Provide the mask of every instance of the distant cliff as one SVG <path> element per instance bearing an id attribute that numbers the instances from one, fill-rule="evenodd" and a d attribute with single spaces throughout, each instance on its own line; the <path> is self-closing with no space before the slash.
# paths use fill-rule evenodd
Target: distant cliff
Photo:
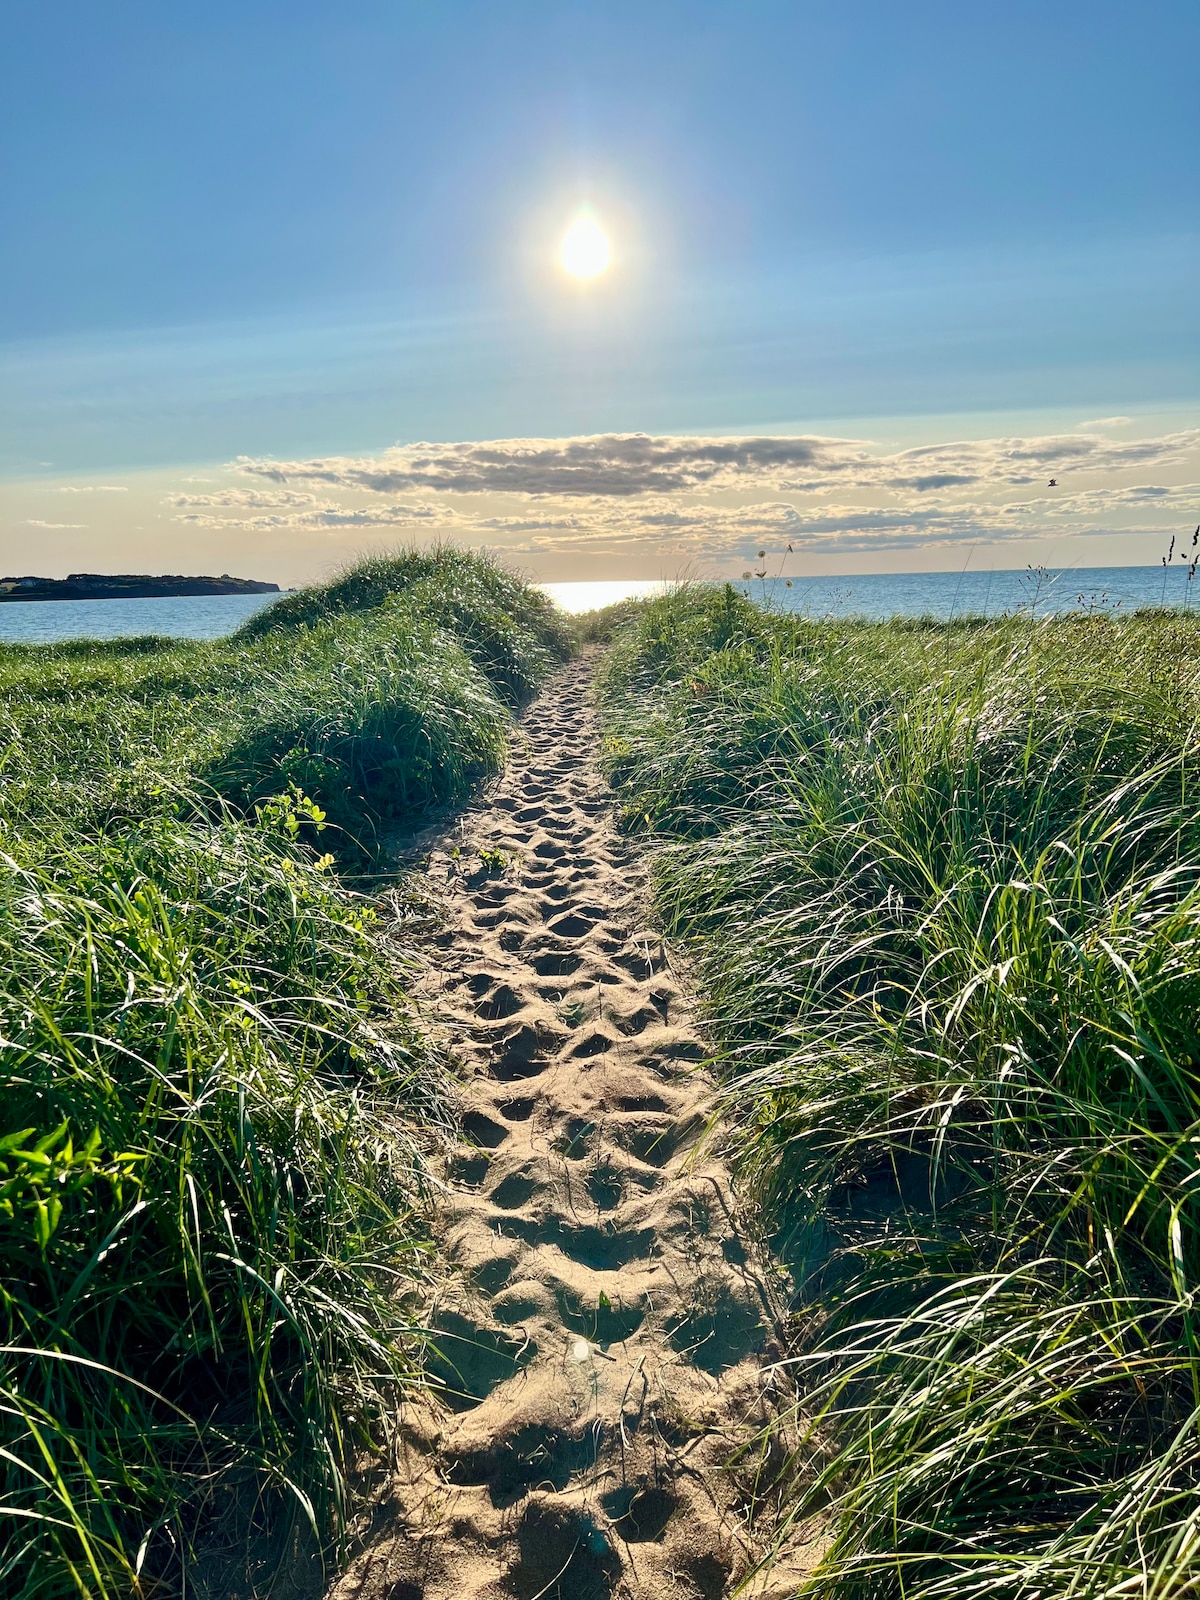
<path id="1" fill-rule="evenodd" d="M 0 602 L 166 597 L 279 593 L 279 584 L 232 577 L 227 574 L 216 577 L 206 576 L 110 574 L 75 573 L 62 580 L 31 576 L 0 578 Z"/>

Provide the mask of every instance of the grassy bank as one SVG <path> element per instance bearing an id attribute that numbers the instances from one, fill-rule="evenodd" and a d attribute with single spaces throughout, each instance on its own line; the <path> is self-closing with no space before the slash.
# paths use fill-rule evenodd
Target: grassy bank
<path id="1" fill-rule="evenodd" d="M 651 603 L 620 637 L 606 671 L 607 759 L 631 823 L 661 836 L 656 888 L 667 928 L 694 949 L 718 1041 L 742 1178 L 761 1203 L 796 1283 L 797 1365 L 808 1432 L 794 1515 L 825 1514 L 835 1535 L 812 1592 L 870 1597 L 1181 1595 L 1197 1586 L 1200 1372 L 1195 1294 L 1200 1268 L 1200 839 L 1197 671 L 1200 623 L 1170 614 L 944 624 L 813 622 L 762 615 L 731 591 L 692 590 Z"/>
<path id="2" fill-rule="evenodd" d="M 528 694 L 568 644 L 547 600 L 489 563 L 449 550 L 363 563 L 328 585 L 291 594 L 247 623 L 234 639 L 201 644 L 157 639 L 75 643 L 46 648 L 0 647 L 0 734 L 3 738 L 3 814 L 28 837 L 70 821 L 75 832 L 101 833 L 152 815 L 217 815 L 228 804 L 245 816 L 264 797 L 297 785 L 326 811 L 333 850 L 371 852 L 379 828 L 459 797 L 501 761 L 509 709 Z"/>
<path id="3" fill-rule="evenodd" d="M 419 1378 L 413 1290 L 425 1272 L 421 1153 L 413 1129 L 441 1117 L 441 1067 L 406 1018 L 406 951 L 375 906 L 338 874 L 370 872 L 380 835 L 461 797 L 502 759 L 511 709 L 568 649 L 547 602 L 485 561 L 446 552 L 370 563 L 259 616 L 234 639 L 205 645 L 149 640 L 0 650 L 0 714 L 4 729 L 0 845 L 0 1593 L 25 1597 L 175 1592 L 185 1572 L 199 1592 L 236 1593 L 239 1573 L 337 1538 L 349 1461 L 378 1431 L 384 1395 Z"/>

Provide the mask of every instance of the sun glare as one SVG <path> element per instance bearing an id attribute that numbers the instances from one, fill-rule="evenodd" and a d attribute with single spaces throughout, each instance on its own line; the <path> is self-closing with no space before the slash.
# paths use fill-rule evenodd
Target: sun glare
<path id="1" fill-rule="evenodd" d="M 577 218 L 566 231 L 560 247 L 560 261 L 566 271 L 579 278 L 592 278 L 603 272 L 610 264 L 611 250 L 608 238 L 601 227 L 592 217 L 585 215 Z"/>

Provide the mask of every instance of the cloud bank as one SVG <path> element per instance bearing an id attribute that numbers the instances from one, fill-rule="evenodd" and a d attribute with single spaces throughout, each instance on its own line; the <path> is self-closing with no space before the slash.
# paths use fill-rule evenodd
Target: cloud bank
<path id="1" fill-rule="evenodd" d="M 327 457 L 290 461 L 243 457 L 232 465 L 248 485 L 170 496 L 176 518 L 201 527 L 306 533 L 361 530 L 450 537 L 527 554 L 659 555 L 671 561 L 738 562 L 764 543 L 806 552 L 861 552 L 1023 541 L 1116 533 L 1156 539 L 1200 519 L 1200 484 L 1150 481 L 1161 468 L 1169 478 L 1192 466 L 1200 479 L 1200 428 L 1134 440 L 1084 433 L 941 443 L 889 452 L 863 440 L 803 436 L 736 438 L 630 434 L 412 445 L 371 457 Z"/>
<path id="2" fill-rule="evenodd" d="M 281 483 L 319 483 L 330 487 L 383 494 L 428 490 L 466 494 L 503 494 L 527 497 L 608 498 L 763 487 L 809 493 L 838 489 L 906 489 L 918 492 L 988 483 L 1021 487 L 1067 471 L 1116 472 L 1182 462 L 1200 447 L 1200 428 L 1147 439 L 1124 442 L 1087 434 L 954 442 L 881 455 L 866 442 L 809 436 L 741 438 L 714 438 L 612 434 L 563 439 L 515 439 L 476 443 L 418 444 L 394 449 L 374 458 L 334 457 L 292 462 L 243 457 L 237 464 L 248 475 Z"/>

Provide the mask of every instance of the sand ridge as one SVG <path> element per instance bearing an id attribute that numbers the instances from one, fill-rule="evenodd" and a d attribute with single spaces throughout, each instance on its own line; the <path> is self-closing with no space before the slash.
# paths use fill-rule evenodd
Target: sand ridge
<path id="1" fill-rule="evenodd" d="M 756 1507 L 769 1507 L 773 1461 L 762 1461 L 752 1441 L 778 1395 L 767 1365 L 778 1352 L 767 1286 L 738 1227 L 727 1170 L 703 1142 L 711 1086 L 687 991 L 647 921 L 644 853 L 615 829 L 614 808 L 595 764 L 599 736 L 589 694 L 594 652 L 564 667 L 527 711 L 505 776 L 431 853 L 427 869 L 443 900 L 446 920 L 422 980 L 420 1001 L 468 1067 L 461 1107 L 462 1144 L 447 1163 L 437 1228 L 452 1271 L 431 1315 L 438 1348 L 433 1364 L 450 1397 L 439 1413 L 407 1417 L 403 1458 L 365 1549 L 333 1590 L 337 1600 L 711 1600 L 730 1593 L 754 1562 Z M 786 1594 L 792 1583 L 782 1573 L 754 1593 Z"/>

